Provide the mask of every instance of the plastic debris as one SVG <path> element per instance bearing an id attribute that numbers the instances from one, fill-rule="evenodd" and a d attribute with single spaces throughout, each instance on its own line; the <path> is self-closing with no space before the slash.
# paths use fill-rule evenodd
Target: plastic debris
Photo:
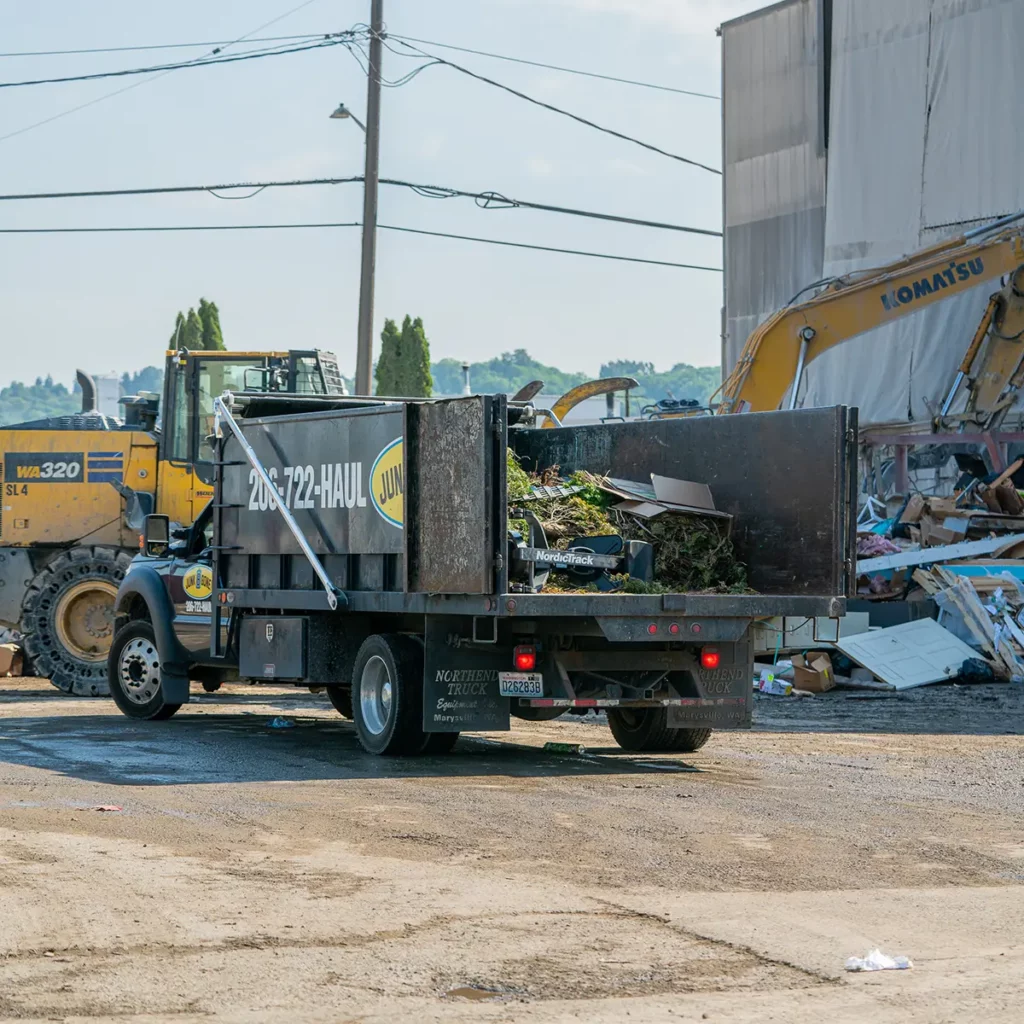
<path id="1" fill-rule="evenodd" d="M 912 961 L 906 956 L 890 957 L 877 949 L 873 949 L 863 958 L 851 957 L 846 961 L 845 970 L 853 972 L 864 972 L 884 970 L 901 970 L 913 968 Z"/>
<path id="2" fill-rule="evenodd" d="M 979 658 L 969 658 L 964 660 L 961 666 L 959 676 L 955 681 L 964 684 L 982 684 L 995 683 L 996 677 L 993 668 L 986 662 Z"/>
<path id="3" fill-rule="evenodd" d="M 282 729 L 295 727 L 296 722 L 281 716 L 277 716 L 268 723 L 268 728 Z"/>
<path id="4" fill-rule="evenodd" d="M 581 744 L 577 744 L 557 742 L 545 742 L 543 750 L 547 752 L 569 754 L 586 754 L 586 747 Z"/>
<path id="5" fill-rule="evenodd" d="M 774 672 L 765 668 L 761 673 L 758 683 L 758 688 L 761 693 L 772 695 L 789 696 L 793 691 L 792 683 L 778 678 Z"/>

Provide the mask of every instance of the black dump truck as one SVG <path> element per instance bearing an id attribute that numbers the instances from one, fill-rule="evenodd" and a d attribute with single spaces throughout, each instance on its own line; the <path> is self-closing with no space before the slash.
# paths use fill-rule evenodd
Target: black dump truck
<path id="1" fill-rule="evenodd" d="M 439 753 L 450 750 L 461 731 L 508 730 L 511 716 L 536 722 L 581 709 L 604 709 L 617 744 L 632 751 L 692 751 L 704 744 L 713 729 L 751 726 L 753 621 L 773 616 L 837 617 L 853 582 L 856 411 L 845 407 L 725 416 L 701 416 L 544 428 L 542 412 L 499 395 L 428 401 L 226 395 L 219 399 L 214 499 L 189 530 L 175 530 L 165 517 L 148 516 L 142 547 L 119 589 L 109 669 L 111 694 L 124 714 L 141 719 L 167 719 L 189 700 L 190 679 L 212 689 L 227 679 L 325 688 L 338 712 L 353 719 L 363 748 L 375 754 Z M 635 481 L 658 475 L 709 484 L 718 509 L 733 515 L 732 543 L 747 569 L 750 593 L 538 592 L 522 579 L 523 557 L 536 569 L 545 557 L 508 533 L 507 448 L 530 470 L 586 471 Z"/>

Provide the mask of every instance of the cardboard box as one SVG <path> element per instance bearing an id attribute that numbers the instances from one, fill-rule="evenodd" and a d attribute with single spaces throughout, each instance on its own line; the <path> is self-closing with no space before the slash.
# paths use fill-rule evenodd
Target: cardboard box
<path id="1" fill-rule="evenodd" d="M 835 687 L 835 679 L 830 658 L 826 653 L 812 653 L 805 655 L 793 655 L 792 660 L 794 675 L 793 683 L 794 688 L 815 693 L 823 693 Z"/>
<path id="2" fill-rule="evenodd" d="M 926 501 L 925 497 L 920 494 L 914 494 L 910 498 L 899 520 L 901 524 L 914 524 L 919 522 L 924 512 Z"/>
<path id="3" fill-rule="evenodd" d="M 20 676 L 22 672 L 22 654 L 20 648 L 14 644 L 2 644 L 0 647 L 0 677 L 11 676 Z"/>
<path id="4" fill-rule="evenodd" d="M 930 513 L 937 518 L 940 519 L 947 515 L 954 515 L 959 511 L 956 504 L 956 499 L 951 497 L 946 498 L 930 497 L 927 500 L 927 508 Z"/>
<path id="5" fill-rule="evenodd" d="M 926 516 L 920 520 L 921 541 L 922 547 L 932 547 L 948 545 L 964 539 L 964 535 L 956 533 L 940 524 L 930 516 Z"/>

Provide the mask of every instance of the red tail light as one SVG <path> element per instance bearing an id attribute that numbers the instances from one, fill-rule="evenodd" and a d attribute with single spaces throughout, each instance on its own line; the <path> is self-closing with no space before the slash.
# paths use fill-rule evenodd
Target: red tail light
<path id="1" fill-rule="evenodd" d="M 536 648 L 529 645 L 521 645 L 514 648 L 513 656 L 515 668 L 520 671 L 533 671 L 536 667 Z"/>
<path id="2" fill-rule="evenodd" d="M 705 669 L 714 669 L 719 667 L 720 661 L 720 654 L 716 649 L 708 648 L 704 648 L 701 652 L 701 666 Z"/>

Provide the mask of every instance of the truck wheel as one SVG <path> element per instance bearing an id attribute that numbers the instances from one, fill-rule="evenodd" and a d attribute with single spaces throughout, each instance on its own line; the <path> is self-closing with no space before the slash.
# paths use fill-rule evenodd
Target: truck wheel
<path id="1" fill-rule="evenodd" d="M 113 637 L 115 595 L 132 557 L 128 553 L 114 549 L 80 547 L 65 551 L 43 568 L 29 585 L 22 606 L 21 630 L 25 635 L 25 647 L 39 675 L 46 677 L 60 690 L 82 696 L 104 696 L 108 694 L 107 657 Z"/>
<path id="2" fill-rule="evenodd" d="M 712 734 L 713 730 L 709 728 L 682 728 L 670 730 L 675 735 L 673 739 L 673 750 L 686 753 L 695 752 L 705 745 Z"/>
<path id="3" fill-rule="evenodd" d="M 353 704 L 354 720 L 361 745 L 370 753 L 381 755 L 411 755 L 420 753 L 428 740 L 422 728 L 423 702 L 423 647 L 412 637 L 393 634 L 369 636 L 358 650 L 353 673 Z"/>
<path id="4" fill-rule="evenodd" d="M 672 729 L 667 725 L 667 710 L 663 708 L 610 708 L 608 712 L 609 727 L 618 745 L 625 750 L 641 752 L 693 752 L 703 746 L 712 733 L 711 729 Z"/>
<path id="5" fill-rule="evenodd" d="M 179 710 L 182 705 L 165 703 L 162 695 L 160 661 L 152 626 L 149 622 L 138 620 L 127 623 L 117 634 L 108 655 L 108 673 L 110 694 L 118 708 L 128 717 L 151 720 L 167 719 Z"/>
<path id="6" fill-rule="evenodd" d="M 326 689 L 328 697 L 332 705 L 341 716 L 349 720 L 353 720 L 353 704 L 351 687 L 328 686 Z"/>

